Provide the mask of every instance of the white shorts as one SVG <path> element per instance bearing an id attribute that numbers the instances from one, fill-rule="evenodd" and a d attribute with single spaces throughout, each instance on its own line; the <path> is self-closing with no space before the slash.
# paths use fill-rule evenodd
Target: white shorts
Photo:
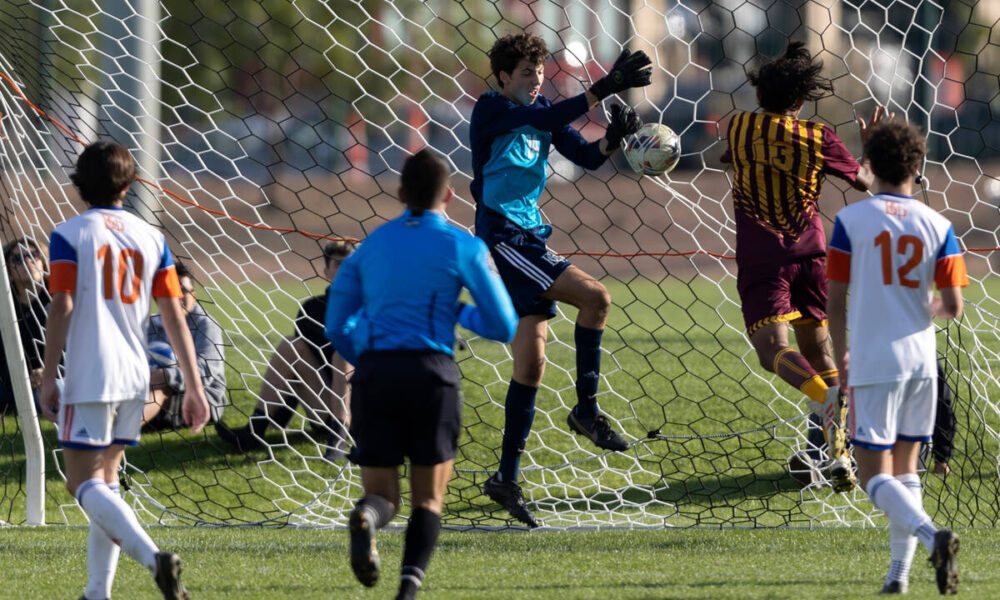
<path id="1" fill-rule="evenodd" d="M 848 426 L 851 443 L 860 447 L 873 450 L 887 450 L 892 448 L 896 441 L 930 442 L 935 422 L 937 385 L 935 378 L 918 378 L 909 380 L 849 387 L 849 402 Z"/>
<path id="2" fill-rule="evenodd" d="M 114 444 L 136 446 L 139 440 L 143 409 L 147 401 L 143 399 L 117 402 L 96 402 L 69 404 L 62 404 L 59 409 L 58 418 L 58 438 L 61 447 L 86 450 L 106 448 Z"/>

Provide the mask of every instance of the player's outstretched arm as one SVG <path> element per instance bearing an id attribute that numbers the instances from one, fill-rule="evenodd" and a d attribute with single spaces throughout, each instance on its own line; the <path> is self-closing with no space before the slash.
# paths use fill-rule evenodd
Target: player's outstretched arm
<path id="1" fill-rule="evenodd" d="M 209 407 L 199 372 L 194 343 L 187 327 L 182 307 L 177 297 L 156 298 L 159 307 L 164 329 L 181 371 L 185 389 L 182 404 L 182 415 L 185 422 L 190 426 L 193 433 L 199 433 L 209 419 Z"/>
<path id="2" fill-rule="evenodd" d="M 891 119 L 895 117 L 895 113 L 889 112 L 887 106 L 877 105 L 873 110 L 871 118 L 868 122 L 862 117 L 858 117 L 856 120 L 859 126 L 861 140 L 863 146 L 870 136 L 872 127 L 884 119 Z M 863 191 L 869 190 L 874 182 L 874 175 L 867 160 L 862 159 L 859 171 L 852 185 L 855 189 Z"/>
<path id="3" fill-rule="evenodd" d="M 642 126 L 642 121 L 630 105 L 620 105 L 616 103 L 611 106 L 610 113 L 610 119 L 605 136 L 601 142 L 600 151 L 608 157 L 621 147 L 622 140 L 627 136 L 636 133 Z"/>
<path id="4" fill-rule="evenodd" d="M 641 87 L 650 85 L 652 72 L 652 61 L 644 51 L 631 52 L 626 48 L 614 63 L 609 73 L 597 81 L 588 89 L 588 94 L 593 96 L 593 100 L 588 96 L 591 106 L 613 94 L 621 92 L 634 87 Z"/>
<path id="5" fill-rule="evenodd" d="M 48 310 L 45 335 L 45 344 L 42 375 L 40 397 L 40 403 L 43 416 L 53 422 L 57 421 L 60 397 L 56 381 L 68 332 L 70 321 L 74 307 L 74 299 L 72 294 L 67 292 L 58 292 L 53 294 Z"/>
<path id="6" fill-rule="evenodd" d="M 458 324 L 488 339 L 507 343 L 513 339 L 518 319 L 510 297 L 495 268 L 485 243 L 480 238 L 470 238 L 467 243 L 461 245 L 461 255 L 458 262 L 464 284 L 476 302 L 476 306 L 460 303 L 457 314 Z"/>
<path id="7" fill-rule="evenodd" d="M 361 279 L 354 260 L 356 253 L 343 262 L 337 275 L 328 290 L 324 335 L 332 344 L 336 352 L 342 356 L 349 364 L 353 365 L 357 363 L 358 357 L 352 338 L 352 332 L 348 331 L 348 321 L 356 315 L 362 304 L 361 285 Z"/>

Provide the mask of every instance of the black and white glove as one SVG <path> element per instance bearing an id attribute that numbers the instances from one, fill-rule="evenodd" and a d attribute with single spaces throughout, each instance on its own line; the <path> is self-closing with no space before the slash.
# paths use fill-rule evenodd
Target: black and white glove
<path id="1" fill-rule="evenodd" d="M 594 83 L 589 91 L 596 96 L 599 101 L 613 94 L 635 87 L 647 86 L 651 83 L 652 61 L 644 51 L 640 50 L 633 53 L 626 48 L 614 63 L 609 73 Z"/>
<path id="2" fill-rule="evenodd" d="M 621 145 L 623 139 L 627 136 L 636 133 L 642 126 L 642 121 L 631 106 L 626 105 L 622 105 L 615 103 L 610 107 L 610 119 L 606 131 L 605 137 L 608 151 L 618 149 Z"/>

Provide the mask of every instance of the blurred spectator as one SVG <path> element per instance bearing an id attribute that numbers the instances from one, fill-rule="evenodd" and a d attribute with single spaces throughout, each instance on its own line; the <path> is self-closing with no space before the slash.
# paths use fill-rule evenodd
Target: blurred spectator
<path id="1" fill-rule="evenodd" d="M 336 461 L 346 456 L 347 428 L 350 420 L 347 381 L 349 367 L 324 336 L 327 297 L 325 289 L 322 294 L 309 298 L 303 302 L 295 320 L 295 332 L 281 341 L 269 363 L 260 393 L 260 399 L 247 425 L 237 428 L 230 428 L 221 422 L 216 422 L 216 431 L 222 439 L 244 452 L 264 447 L 263 437 L 270 424 L 283 429 L 288 426 L 299 403 L 303 404 L 309 421 L 325 438 L 326 445 L 325 458 Z M 335 278 L 342 261 L 354 251 L 354 243 L 330 242 L 324 248 L 325 269 L 324 276 L 331 281 Z"/>
<path id="2" fill-rule="evenodd" d="M 176 268 L 182 292 L 181 304 L 195 347 L 198 366 L 207 399 L 210 405 L 210 419 L 216 423 L 221 416 L 226 388 L 223 355 L 223 341 L 221 328 L 204 310 L 197 301 L 194 283 L 186 266 L 178 260 Z M 177 429 L 185 426 L 181 410 L 184 386 L 180 368 L 172 359 L 172 351 L 150 352 L 150 398 L 143 411 L 143 427 L 147 430 Z M 154 348 L 170 348 L 161 316 L 157 314 L 150 318 L 147 329 L 148 344 Z"/>
<path id="3" fill-rule="evenodd" d="M 44 350 L 44 332 L 50 298 L 47 289 L 48 270 L 47 249 L 26 236 L 7 243 L 3 249 L 14 301 L 15 317 L 18 323 L 21 342 L 27 364 L 30 385 L 36 400 L 41 379 L 42 361 Z M 6 357 L 0 344 L 0 414 L 16 411 L 12 385 L 12 378 L 8 368 Z"/>

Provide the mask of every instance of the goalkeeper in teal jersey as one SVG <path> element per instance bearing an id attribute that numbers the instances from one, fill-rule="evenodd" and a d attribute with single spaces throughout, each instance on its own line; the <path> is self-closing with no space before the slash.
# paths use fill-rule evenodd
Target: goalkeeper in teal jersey
<path id="1" fill-rule="evenodd" d="M 474 174 L 471 190 L 476 203 L 476 235 L 487 243 L 519 318 L 512 346 L 513 372 L 505 402 L 505 422 L 499 471 L 484 484 L 484 492 L 517 519 L 534 528 L 539 523 L 526 507 L 518 481 L 519 462 L 534 418 L 536 394 L 544 373 L 547 320 L 556 315 L 555 301 L 562 301 L 579 308 L 575 334 L 577 357 L 577 405 L 566 418 L 570 429 L 589 438 L 600 448 L 621 451 L 629 446 L 600 412 L 596 400 L 600 367 L 600 344 L 610 305 L 610 295 L 601 283 L 548 249 L 546 243 L 553 228 L 542 221 L 538 201 L 545 186 L 548 154 L 552 145 L 564 156 L 583 168 L 596 169 L 620 146 L 624 137 L 637 131 L 642 124 L 631 107 L 614 104 L 604 139 L 589 143 L 569 124 L 610 95 L 651 83 L 651 61 L 644 52 L 623 52 L 606 75 L 584 93 L 554 104 L 540 94 L 548 50 L 542 38 L 525 33 L 502 36 L 490 50 L 491 70 L 500 84 L 500 91 L 481 95 L 471 115 L 470 140 Z"/>

